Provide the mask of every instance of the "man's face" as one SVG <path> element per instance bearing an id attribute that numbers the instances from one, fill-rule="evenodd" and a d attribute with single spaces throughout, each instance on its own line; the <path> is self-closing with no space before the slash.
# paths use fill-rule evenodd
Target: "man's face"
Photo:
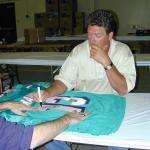
<path id="1" fill-rule="evenodd" d="M 112 39 L 113 34 L 111 31 L 108 35 L 106 32 L 104 28 L 105 27 L 100 27 L 95 25 L 91 26 L 89 25 L 87 30 L 88 34 L 89 44 L 91 48 L 93 44 L 94 45 L 95 45 L 103 49 L 106 45 L 107 46 L 109 47 L 110 40 Z"/>

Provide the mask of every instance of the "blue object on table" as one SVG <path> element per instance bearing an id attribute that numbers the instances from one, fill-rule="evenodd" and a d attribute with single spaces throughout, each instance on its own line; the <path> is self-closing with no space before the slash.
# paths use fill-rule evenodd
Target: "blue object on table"
<path id="1" fill-rule="evenodd" d="M 87 112 L 91 112 L 91 115 L 85 120 L 66 129 L 66 131 L 72 131 L 84 133 L 89 133 L 93 135 L 105 135 L 113 133 L 117 131 L 121 124 L 124 117 L 126 105 L 125 97 L 109 94 L 99 94 L 83 92 L 67 91 L 65 93 L 60 96 L 82 97 L 89 99 L 89 103 L 85 105 L 85 111 Z M 33 125 L 48 121 L 54 120 L 64 115 L 65 113 L 64 111 L 58 110 L 50 110 L 41 112 L 27 111 L 28 116 L 27 117 L 19 116 L 8 110 L 5 111 L 0 113 L 1 116 L 6 118 L 6 120 L 13 122 L 21 123 L 27 125 Z M 2 101 L 11 100 L 18 101 L 25 95 L 36 91 L 38 86 L 40 86 L 42 90 L 46 88 L 50 85 L 48 83 L 44 83 L 40 82 L 42 83 L 33 83 L 31 86 L 27 85 L 20 85 L 16 86 L 16 91 L 0 98 L 1 103 Z M 32 105 L 35 106 L 40 106 L 36 102 Z"/>

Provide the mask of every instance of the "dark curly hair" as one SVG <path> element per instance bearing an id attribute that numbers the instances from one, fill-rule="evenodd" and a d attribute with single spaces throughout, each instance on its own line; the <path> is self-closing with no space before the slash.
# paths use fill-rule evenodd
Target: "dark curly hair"
<path id="1" fill-rule="evenodd" d="M 118 27 L 117 23 L 118 23 L 117 21 L 118 19 L 114 12 L 110 10 L 101 9 L 97 9 L 99 10 L 96 10 L 90 14 L 89 13 L 87 25 L 92 25 L 90 26 L 96 25 L 102 27 L 104 27 L 106 31 L 106 33 L 114 32 L 112 33 L 116 34 L 117 33 Z"/>

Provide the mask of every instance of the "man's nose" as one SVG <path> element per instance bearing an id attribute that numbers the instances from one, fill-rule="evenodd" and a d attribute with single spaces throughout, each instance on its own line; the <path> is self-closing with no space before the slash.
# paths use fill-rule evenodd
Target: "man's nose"
<path id="1" fill-rule="evenodd" d="M 92 35 L 90 38 L 90 43 L 94 44 L 95 42 L 95 37 Z"/>

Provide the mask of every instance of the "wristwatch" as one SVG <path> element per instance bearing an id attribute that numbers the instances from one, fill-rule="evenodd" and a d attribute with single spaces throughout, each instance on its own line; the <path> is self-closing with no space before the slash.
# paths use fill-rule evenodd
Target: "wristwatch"
<path id="1" fill-rule="evenodd" d="M 112 62 L 108 65 L 104 66 L 105 71 L 106 70 L 108 70 L 112 69 L 113 63 Z"/>

